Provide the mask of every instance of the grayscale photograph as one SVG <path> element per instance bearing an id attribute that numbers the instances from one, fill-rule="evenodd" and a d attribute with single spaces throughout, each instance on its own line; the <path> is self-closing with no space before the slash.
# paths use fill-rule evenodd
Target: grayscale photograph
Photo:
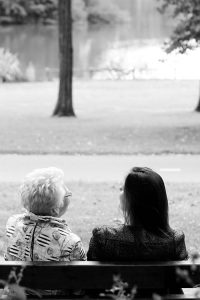
<path id="1" fill-rule="evenodd" d="M 200 121 L 200 0 L 0 0 L 0 233 L 0 300 L 54 299 L 117 300 L 177 300 L 200 299 L 200 202 Z"/>

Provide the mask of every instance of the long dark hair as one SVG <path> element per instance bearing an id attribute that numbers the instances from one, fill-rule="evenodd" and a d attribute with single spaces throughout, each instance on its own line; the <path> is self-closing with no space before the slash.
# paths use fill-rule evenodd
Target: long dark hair
<path id="1" fill-rule="evenodd" d="M 169 225 L 168 214 L 168 201 L 164 182 L 161 176 L 149 168 L 143 167 L 133 167 L 125 178 L 124 189 L 124 202 L 125 200 L 124 210 L 125 222 L 129 225 L 133 227 L 137 227 L 145 229 L 145 230 L 160 236 L 170 234 L 172 230 Z"/>

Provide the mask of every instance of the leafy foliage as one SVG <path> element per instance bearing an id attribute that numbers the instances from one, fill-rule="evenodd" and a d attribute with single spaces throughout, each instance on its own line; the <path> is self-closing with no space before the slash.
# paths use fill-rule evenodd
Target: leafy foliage
<path id="1" fill-rule="evenodd" d="M 41 296 L 37 291 L 24 287 L 21 286 L 20 283 L 23 277 L 24 269 L 25 271 L 26 266 L 22 266 L 18 273 L 16 268 L 13 268 L 10 273 L 7 281 L 1 280 L 0 281 L 0 282 L 4 287 L 0 294 L 0 299 L 9 300 L 26 300 L 27 298 L 26 292 L 28 292 L 28 293 L 36 296 L 41 298 Z"/>
<path id="2" fill-rule="evenodd" d="M 44 19 L 42 20 L 49 19 L 56 19 L 57 17 L 57 7 L 58 1 L 56 0 L 43 0 L 38 1 L 34 0 L 29 0 L 29 7 L 27 8 L 28 14 L 32 19 L 36 21 L 40 19 Z"/>
<path id="3" fill-rule="evenodd" d="M 85 1 L 79 0 L 74 0 L 76 1 L 72 1 L 72 12 L 73 20 L 76 22 L 85 21 L 87 17 L 87 13 L 86 8 L 84 2 Z"/>
<path id="4" fill-rule="evenodd" d="M 120 274 L 115 274 L 117 275 L 113 275 L 113 283 L 111 289 L 107 290 L 106 291 L 105 293 L 101 293 L 100 296 L 110 298 L 114 300 L 132 300 L 134 299 L 136 294 L 137 294 L 137 286 L 133 286 L 133 288 L 131 289 L 129 289 L 128 283 L 124 282 L 122 279 Z"/>
<path id="5" fill-rule="evenodd" d="M 9 0 L 0 0 L 0 16 L 5 18 L 5 17 L 9 18 L 7 17 L 11 18 L 6 20 L 11 23 L 14 19 L 17 24 L 24 23 L 25 20 L 27 16 L 27 13 L 24 6 L 23 5 L 23 1 L 17 0 L 13 1 Z"/>
<path id="6" fill-rule="evenodd" d="M 97 23 L 101 22 L 102 23 L 117 23 L 124 22 L 129 20 L 129 16 L 116 5 L 114 1 L 108 0 L 110 1 L 104 0 L 87 0 L 85 3 L 87 8 L 88 16 L 88 21 L 91 23 Z"/>
<path id="7" fill-rule="evenodd" d="M 0 24 L 22 24 L 28 22 L 41 22 L 45 24 L 51 24 L 51 21 L 57 19 L 58 11 L 58 0 L 0 0 Z M 96 23 L 100 22 L 107 23 L 123 22 L 128 19 L 128 15 L 117 6 L 114 0 L 72 0 L 72 11 L 73 21 L 80 21 L 87 20 L 92 23 Z"/>
<path id="8" fill-rule="evenodd" d="M 10 51 L 3 48 L 0 48 L 0 79 L 2 82 L 13 81 L 18 81 L 22 80 L 22 71 L 21 73 L 19 58 L 18 60 L 17 55 L 11 53 Z"/>
<path id="9" fill-rule="evenodd" d="M 167 9 L 173 9 L 173 17 L 177 19 L 178 22 L 176 26 L 169 42 L 165 51 L 170 52 L 176 49 L 181 53 L 185 53 L 188 49 L 192 49 L 200 45 L 200 0 L 159 0 L 161 4 L 158 10 L 162 13 L 166 12 Z"/>
<path id="10" fill-rule="evenodd" d="M 38 19 L 55 18 L 56 18 L 57 14 L 57 8 L 58 0 L 0 0 L 0 20 L 2 24 L 5 19 L 5 17 L 10 18 L 10 23 L 21 24 L 19 23 L 24 23 L 30 20 L 38 21 Z"/>

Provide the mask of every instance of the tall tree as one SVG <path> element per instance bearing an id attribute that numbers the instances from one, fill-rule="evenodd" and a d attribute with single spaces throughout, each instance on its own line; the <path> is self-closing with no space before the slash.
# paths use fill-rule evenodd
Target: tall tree
<path id="1" fill-rule="evenodd" d="M 173 33 L 168 44 L 167 45 L 166 50 L 168 53 L 176 49 L 181 53 L 185 53 L 188 49 L 192 49 L 196 47 L 200 46 L 200 0 L 160 0 L 161 4 L 162 3 L 159 9 L 160 12 L 163 13 L 165 12 L 167 8 L 173 8 L 173 17 L 178 20 L 177 24 L 174 29 Z M 200 112 L 200 90 L 199 92 L 199 99 L 198 104 L 195 110 Z"/>
<path id="2" fill-rule="evenodd" d="M 71 11 L 72 0 L 59 0 L 58 4 L 59 26 L 59 48 L 60 62 L 59 85 L 59 91 L 57 103 L 53 113 L 53 115 L 62 116 L 75 116 L 74 109 L 73 110 L 72 91 L 73 69 L 73 56 L 72 33 L 72 9 Z"/>

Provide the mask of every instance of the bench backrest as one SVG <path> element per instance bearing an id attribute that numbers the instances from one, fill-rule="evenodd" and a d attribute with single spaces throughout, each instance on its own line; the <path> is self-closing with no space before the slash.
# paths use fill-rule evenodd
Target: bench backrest
<path id="1" fill-rule="evenodd" d="M 188 261 L 180 261 L 178 262 L 170 262 L 126 263 L 111 263 L 89 262 L 61 262 L 57 263 L 49 262 L 0 262 L 0 279 L 6 280 L 13 267 L 19 272 L 19 271 L 22 266 L 26 266 L 21 284 L 21 285 L 35 289 L 106 289 L 111 288 L 113 281 L 113 275 L 120 274 L 122 279 L 129 284 L 129 288 L 135 285 L 139 288 L 145 289 L 156 288 L 154 289 L 172 288 L 178 285 L 183 288 L 189 286 L 185 280 L 180 280 L 177 277 L 177 268 L 183 269 L 189 272 L 194 284 L 200 283 L 199 268 L 200 270 L 200 263 L 193 264 Z"/>

